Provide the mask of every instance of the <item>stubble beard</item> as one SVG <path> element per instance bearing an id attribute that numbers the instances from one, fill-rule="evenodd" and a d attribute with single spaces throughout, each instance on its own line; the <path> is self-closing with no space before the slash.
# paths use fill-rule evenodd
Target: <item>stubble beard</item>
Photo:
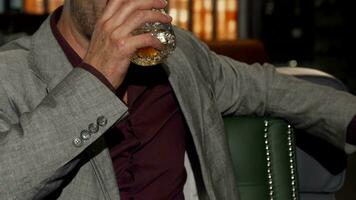
<path id="1" fill-rule="evenodd" d="M 99 17 L 99 14 L 94 4 L 88 2 L 90 2 L 91 1 L 83 0 L 71 0 L 70 3 L 70 11 L 75 23 L 78 28 L 79 32 L 90 41 L 92 37 L 95 27 L 95 25 Z"/>

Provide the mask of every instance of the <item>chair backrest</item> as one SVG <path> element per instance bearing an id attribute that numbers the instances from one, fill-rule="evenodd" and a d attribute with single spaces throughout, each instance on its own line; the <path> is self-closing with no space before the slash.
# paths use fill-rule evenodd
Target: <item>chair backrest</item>
<path id="1" fill-rule="evenodd" d="M 233 162 L 235 175 L 237 179 L 239 189 L 242 200 L 294 200 L 298 199 L 298 187 L 297 172 L 294 140 L 293 131 L 290 125 L 280 119 L 259 117 L 225 117 L 224 120 L 231 154 Z"/>

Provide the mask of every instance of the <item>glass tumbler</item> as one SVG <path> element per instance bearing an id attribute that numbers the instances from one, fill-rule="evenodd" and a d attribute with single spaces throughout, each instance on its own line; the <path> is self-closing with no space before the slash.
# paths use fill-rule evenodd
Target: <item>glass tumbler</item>
<path id="1" fill-rule="evenodd" d="M 139 49 L 131 58 L 131 62 L 141 66 L 153 66 L 163 62 L 171 54 L 172 54 L 176 47 L 176 38 L 171 24 L 165 24 L 158 22 L 152 23 L 146 23 L 141 27 L 132 32 L 133 35 L 137 35 L 146 33 L 150 33 L 160 41 L 164 46 L 162 50 L 159 50 L 152 47 L 147 47 Z M 164 9 L 152 9 L 158 12 L 166 13 Z"/>

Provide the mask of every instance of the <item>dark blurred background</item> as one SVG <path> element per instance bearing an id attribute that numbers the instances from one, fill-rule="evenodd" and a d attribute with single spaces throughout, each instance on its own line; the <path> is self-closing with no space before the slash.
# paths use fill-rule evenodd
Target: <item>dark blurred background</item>
<path id="1" fill-rule="evenodd" d="M 277 64 L 284 64 L 291 60 L 295 60 L 302 66 L 317 68 L 327 72 L 342 80 L 349 88 L 352 93 L 356 94 L 356 84 L 354 63 L 355 53 L 355 22 L 356 16 L 354 7 L 351 0 L 248 0 L 251 2 L 249 6 L 249 18 L 252 22 L 248 29 L 245 37 L 251 37 L 260 39 L 265 46 L 268 55 L 271 62 Z"/>

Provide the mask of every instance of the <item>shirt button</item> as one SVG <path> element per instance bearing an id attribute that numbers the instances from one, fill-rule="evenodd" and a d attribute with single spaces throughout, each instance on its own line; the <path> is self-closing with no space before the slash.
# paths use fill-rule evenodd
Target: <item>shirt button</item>
<path id="1" fill-rule="evenodd" d="M 81 137 L 81 139 L 85 140 L 89 140 L 91 136 L 90 132 L 87 130 L 83 130 L 80 135 Z"/>
<path id="2" fill-rule="evenodd" d="M 84 144 L 83 143 L 82 139 L 78 138 L 75 138 L 73 141 L 73 145 L 76 147 L 80 147 Z"/>
<path id="3" fill-rule="evenodd" d="M 107 119 L 105 116 L 100 116 L 99 118 L 98 116 L 97 123 L 99 126 L 105 126 L 106 125 L 108 120 Z"/>
<path id="4" fill-rule="evenodd" d="M 98 124 L 94 123 L 90 123 L 92 124 L 89 124 L 88 129 L 91 134 L 94 134 L 98 132 L 99 130 L 99 128 Z"/>

